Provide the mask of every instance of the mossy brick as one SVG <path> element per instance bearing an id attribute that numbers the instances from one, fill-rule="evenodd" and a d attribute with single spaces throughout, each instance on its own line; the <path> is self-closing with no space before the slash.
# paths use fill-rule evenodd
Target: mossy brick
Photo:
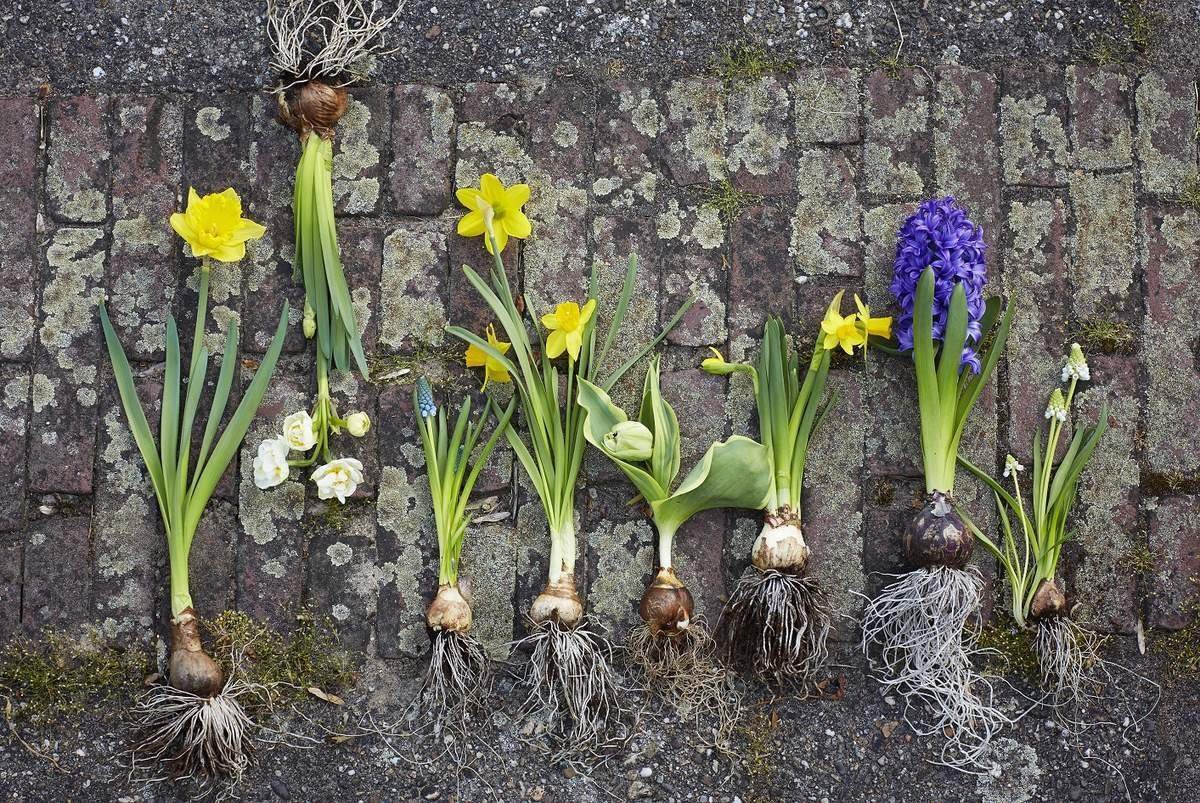
<path id="1" fill-rule="evenodd" d="M 369 355 L 375 351 L 378 334 L 381 302 L 380 293 L 384 238 L 390 233 L 390 226 L 382 221 L 343 219 L 338 222 L 339 240 L 343 270 L 349 291 L 361 342 L 365 353 Z"/>
<path id="2" fill-rule="evenodd" d="M 653 155 L 658 149 L 656 144 L 665 129 L 664 102 L 654 86 L 646 83 L 624 79 L 601 84 L 598 89 L 595 140 L 593 195 L 597 203 L 615 210 L 655 204 L 661 178 L 657 171 Z"/>
<path id="3" fill-rule="evenodd" d="M 853 155 L 844 150 L 811 148 L 802 151 L 797 158 L 796 208 L 793 216 L 789 255 L 794 274 L 805 277 L 831 275 L 842 277 L 860 276 L 862 272 L 862 240 L 861 213 L 856 188 L 858 173 Z"/>
<path id="4" fill-rule="evenodd" d="M 821 586 L 829 599 L 832 609 L 842 615 L 834 618 L 833 636 L 844 640 L 854 638 L 866 583 L 861 560 L 863 549 L 863 464 L 866 427 L 870 408 L 866 403 L 864 374 L 858 371 L 836 370 L 830 372 L 827 383 L 827 398 L 837 393 L 838 401 L 821 427 L 814 433 L 808 454 L 803 503 L 803 526 L 806 539 L 812 551 L 808 572 Z"/>
<path id="5" fill-rule="evenodd" d="M 332 185 L 336 213 L 340 215 L 370 216 L 379 212 L 382 205 L 383 160 L 391 132 L 391 110 L 389 93 L 384 87 L 368 86 L 349 89 L 346 112 L 336 127 L 333 143 Z"/>
<path id="6" fill-rule="evenodd" d="M 1070 163 L 1070 147 L 1066 127 L 1068 107 L 1064 76 L 1060 67 L 1046 65 L 1039 67 L 1006 68 L 1003 73 L 1004 94 L 1001 100 L 1001 123 L 1000 128 L 1005 182 L 1011 185 L 1053 187 L 1066 185 Z"/>
<path id="7" fill-rule="evenodd" d="M 727 338 L 725 299 L 727 295 L 727 264 L 726 225 L 717 209 L 704 203 L 696 204 L 682 193 L 671 197 L 655 219 L 661 259 L 662 295 L 660 323 L 664 323 L 690 296 L 695 301 L 666 339 L 669 343 L 688 346 L 700 346 L 724 343 Z"/>
<path id="8" fill-rule="evenodd" d="M 461 266 L 451 266 L 448 256 L 448 239 L 454 236 L 454 220 L 444 216 L 432 220 L 408 219 L 399 221 L 387 230 L 383 243 L 383 257 L 380 284 L 380 305 L 376 351 L 392 354 L 413 354 L 423 349 L 456 346 L 444 332 L 448 319 L 448 291 L 452 268 L 461 271 Z"/>
<path id="9" fill-rule="evenodd" d="M 452 204 L 451 167 L 453 163 L 456 110 L 454 101 L 450 94 L 436 87 L 402 83 L 393 89 L 393 109 L 391 131 L 391 147 L 392 165 L 389 179 L 392 208 L 398 214 L 436 215 Z"/>
<path id="10" fill-rule="evenodd" d="M 860 141 L 860 73 L 857 69 L 837 67 L 824 67 L 802 70 L 791 86 L 790 91 L 794 106 L 796 140 L 801 143 L 842 144 L 854 143 Z"/>
<path id="11" fill-rule="evenodd" d="M 380 467 L 376 511 L 375 550 L 380 572 L 376 624 L 376 650 L 380 657 L 417 657 L 429 650 L 424 617 L 427 604 L 437 590 L 437 540 L 428 481 L 424 467 L 421 443 L 416 429 L 411 386 L 385 386 L 379 393 L 381 427 L 379 453 Z"/>
<path id="12" fill-rule="evenodd" d="M 519 501 L 515 518 L 516 555 L 513 602 L 516 613 L 515 631 L 518 638 L 529 633 L 529 609 L 536 596 L 546 585 L 548 567 L 549 535 L 544 511 L 539 501 L 533 495 L 533 489 L 527 477 L 518 469 L 516 484 Z M 586 591 L 587 567 L 586 540 L 577 541 L 578 557 L 576 565 L 576 582 L 582 593 Z M 587 499 L 592 495 L 592 480 L 579 495 Z M 577 529 L 581 521 L 581 510 L 587 508 L 576 506 L 575 520 Z"/>
<path id="13" fill-rule="evenodd" d="M 1195 77 L 1189 73 L 1169 72 L 1147 72 L 1137 82 L 1136 97 L 1137 120 L 1135 145 L 1139 165 L 1140 187 L 1143 192 L 1165 195 L 1178 195 L 1187 179 L 1196 173 L 1197 147 L 1195 134 L 1197 127 L 1197 91 Z"/>
<path id="14" fill-rule="evenodd" d="M 792 264 L 789 245 L 794 221 L 788 209 L 774 203 L 764 203 L 745 210 L 732 224 L 728 288 L 728 324 L 730 340 L 740 342 L 739 353 L 746 353 L 752 341 L 756 342 L 769 315 L 779 316 L 789 328 L 793 321 L 796 286 L 794 272 L 786 267 Z"/>
<path id="15" fill-rule="evenodd" d="M 1076 319 L 1094 319 L 1101 317 L 1123 319 L 1131 315 L 1136 319 L 1135 299 L 1138 293 L 1134 271 L 1136 259 L 1134 221 L 1136 209 L 1133 174 L 1129 172 L 1098 174 L 1074 170 L 1071 175 L 1071 199 L 1075 224 L 1071 262 L 1072 306 Z"/>
<path id="16" fill-rule="evenodd" d="M 17 543 L 0 543 L 0 641 L 6 642 L 18 633 L 21 626 L 21 617 L 23 544 Z"/>
<path id="17" fill-rule="evenodd" d="M 293 130 L 279 120 L 279 106 L 275 97 L 266 93 L 257 93 L 251 98 L 249 119 L 251 135 L 249 168 L 253 173 L 256 199 L 271 209 L 287 211 L 290 220 L 290 209 L 294 195 L 294 177 L 302 151 L 301 139 Z"/>
<path id="18" fill-rule="evenodd" d="M 925 71 L 905 67 L 895 77 L 882 70 L 873 71 L 865 80 L 865 97 L 863 143 L 863 158 L 864 190 L 871 195 L 893 198 L 915 198 L 925 194 L 931 174 L 931 154 L 928 148 L 930 103 L 934 91 Z"/>
<path id="19" fill-rule="evenodd" d="M 159 602 L 157 595 L 159 567 L 166 561 L 165 536 L 154 492 L 126 418 L 115 381 L 108 377 L 103 387 L 93 508 L 92 561 L 91 573 L 95 593 L 93 617 L 104 637 L 114 641 L 147 641 L 153 632 L 154 613 Z M 137 369 L 135 381 L 139 396 L 144 402 L 161 399 L 163 375 L 161 365 Z"/>
<path id="20" fill-rule="evenodd" d="M 83 494 L 91 493 L 97 412 L 98 372 L 101 362 L 101 335 L 95 319 L 95 305 L 103 293 L 106 236 L 100 228 L 58 228 L 49 235 L 43 252 L 45 261 L 32 388 L 32 413 L 29 448 L 29 478 L 31 490 Z"/>
<path id="21" fill-rule="evenodd" d="M 380 586 L 385 579 L 385 571 L 376 555 L 375 544 L 375 512 L 372 506 L 355 503 L 343 508 L 336 499 L 320 501 L 311 498 L 305 515 L 314 530 L 308 544 L 307 575 L 309 579 L 307 598 L 318 615 L 332 620 L 340 642 L 347 649 L 363 652 L 370 642 L 375 622 Z M 332 514 L 327 512 L 330 506 L 339 506 Z"/>
<path id="22" fill-rule="evenodd" d="M 726 111 L 726 93 L 720 80 L 704 77 L 692 77 L 673 81 L 663 88 L 665 127 L 657 141 L 659 158 L 664 172 L 678 186 L 719 182 L 729 178 L 730 172 L 725 147 L 727 122 Z"/>
<path id="23" fill-rule="evenodd" d="M 1072 616 L 1085 625 L 1107 632 L 1133 633 L 1141 613 L 1136 602 L 1136 575 L 1129 570 L 1128 556 L 1139 543 L 1138 535 L 1142 527 L 1139 511 L 1141 474 L 1137 460 L 1139 433 L 1142 423 L 1138 404 L 1139 374 L 1137 360 L 1131 356 L 1088 354 L 1092 380 L 1077 389 L 1074 416 L 1076 425 L 1096 422 L 1101 404 L 1107 402 L 1109 413 L 1109 428 L 1096 448 L 1080 482 L 1078 501 L 1067 526 L 1074 537 L 1063 553 L 1073 556 L 1062 570 L 1068 578 L 1068 596 L 1078 602 Z"/>
<path id="24" fill-rule="evenodd" d="M 28 366 L 10 363 L 0 363 L 0 431 L 5 435 L 0 440 L 0 465 L 4 466 L 4 472 L 0 476 L 0 531 L 14 530 L 21 527 L 25 502 L 26 446 L 30 431 L 30 410 L 31 372 Z"/>
<path id="25" fill-rule="evenodd" d="M 1195 608 L 1200 590 L 1200 498 L 1191 494 L 1159 499 L 1149 514 L 1149 547 L 1156 560 L 1156 568 L 1152 575 L 1152 585 L 1150 599 L 1150 626 L 1172 630 L 1180 630 L 1192 624 L 1195 618 Z"/>
<path id="26" fill-rule="evenodd" d="M 1133 82 L 1128 74 L 1116 68 L 1087 65 L 1069 65 L 1066 75 L 1070 105 L 1072 156 L 1075 168 L 1097 171 L 1128 168 L 1132 167 L 1132 108 Z"/>
<path id="27" fill-rule="evenodd" d="M 236 504 L 214 497 L 206 506 L 193 540 L 189 556 L 189 584 L 195 609 L 202 618 L 212 617 L 235 606 L 236 594 L 236 557 L 238 534 L 238 514 Z M 169 621 L 169 598 L 164 593 L 160 601 L 160 628 L 166 629 L 164 623 Z"/>
<path id="28" fill-rule="evenodd" d="M 509 645 L 513 638 L 517 613 L 512 606 L 516 584 L 516 525 L 513 519 L 497 523 L 473 524 L 469 527 L 464 544 L 459 579 L 460 584 L 470 591 L 473 616 L 472 632 L 484 645 L 493 660 L 505 660 L 509 654 Z"/>
<path id="29" fill-rule="evenodd" d="M 182 127 L 184 108 L 182 101 L 174 96 L 155 97 L 122 95 L 112 98 L 112 240 L 106 273 L 106 289 L 112 322 L 131 360 L 163 360 L 166 320 L 171 311 L 175 292 L 176 244 L 180 242 L 169 226 L 170 214 L 175 211 L 182 175 Z"/>
<path id="30" fill-rule="evenodd" d="M 107 218 L 111 154 L 108 125 L 110 101 L 106 95 L 65 98 L 51 102 L 48 107 L 48 143 L 46 159 L 45 195 L 47 212 L 57 221 L 70 224 L 100 224 Z"/>
<path id="31" fill-rule="evenodd" d="M 262 441 L 278 436 L 285 418 L 297 410 L 310 409 L 312 404 L 312 355 L 287 357 L 279 361 L 268 393 L 258 409 L 240 449 L 236 606 L 258 620 L 281 626 L 292 621 L 301 603 L 304 573 L 303 557 L 308 539 L 305 529 L 304 507 L 310 469 L 294 468 L 283 483 L 273 488 L 259 489 L 254 482 L 254 459 Z"/>
<path id="32" fill-rule="evenodd" d="M 1144 313 L 1139 351 L 1145 379 L 1146 418 L 1147 422 L 1144 458 L 1150 471 L 1162 474 L 1192 475 L 1200 470 L 1200 454 L 1196 447 L 1196 423 L 1200 418 L 1200 369 L 1192 353 L 1195 348 L 1195 312 L 1200 302 L 1200 286 L 1197 282 L 1195 255 L 1200 247 L 1200 215 L 1192 211 L 1150 207 L 1141 212 L 1142 251 L 1141 256 L 1145 282 Z M 1179 348 L 1187 349 L 1182 359 Z"/>
<path id="33" fill-rule="evenodd" d="M 795 184 L 796 168 L 794 162 L 794 137 L 791 132 L 790 99 L 787 85 L 774 77 L 766 76 L 755 80 L 733 85 L 728 92 L 727 107 L 727 156 L 731 181 L 740 189 L 762 195 L 790 194 Z"/>
<path id="34" fill-rule="evenodd" d="M 1001 359 L 1006 371 L 1002 373 L 1008 404 L 1007 430 L 1005 434 L 1007 449 L 1026 465 L 1031 465 L 1031 453 L 1034 434 L 1044 430 L 1044 413 L 1050 392 L 1058 385 L 1068 337 L 1069 301 L 1068 250 L 1068 211 L 1062 199 L 1051 194 L 1028 200 L 1013 200 L 1006 209 L 1005 262 L 1009 267 L 1003 278 L 1004 295 L 1017 306 L 1011 326 L 1007 348 Z"/>
<path id="35" fill-rule="evenodd" d="M 997 277 L 999 268 L 1001 167 L 999 158 L 997 109 L 998 89 L 995 75 L 948 64 L 937 69 L 933 110 L 933 149 L 935 186 L 938 195 L 953 195 L 968 211 L 973 221 L 983 227 L 984 239 L 988 249 L 988 265 L 990 276 Z"/>
<path id="36" fill-rule="evenodd" d="M 586 578 L 586 609 L 591 621 L 615 640 L 625 641 L 629 629 L 639 623 L 638 603 L 654 568 L 657 552 L 655 531 L 642 505 L 628 505 L 632 493 L 627 483 L 595 483 L 584 490 L 589 502 L 580 512 L 583 526 L 579 534 L 581 554 L 586 554 L 586 563 L 576 570 Z"/>
<path id="37" fill-rule="evenodd" d="M 33 258 L 37 215 L 35 176 L 38 154 L 38 133 L 42 110 L 26 97 L 0 97 L 0 360 L 27 361 L 32 355 L 36 293 L 36 272 Z"/>
<path id="38" fill-rule="evenodd" d="M 77 633 L 82 624 L 91 621 L 91 575 L 88 564 L 91 524 L 87 516 L 43 518 L 29 525 L 25 541 L 20 609 L 22 625 L 27 633 L 35 633 L 46 627 L 56 627 Z"/>

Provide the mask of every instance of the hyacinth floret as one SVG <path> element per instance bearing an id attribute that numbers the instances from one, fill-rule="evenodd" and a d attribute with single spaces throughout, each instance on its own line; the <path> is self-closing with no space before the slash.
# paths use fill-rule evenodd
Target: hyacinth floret
<path id="1" fill-rule="evenodd" d="M 932 267 L 935 273 L 933 316 L 933 338 L 938 341 L 944 336 L 952 294 L 956 285 L 961 284 L 965 292 L 968 317 L 967 338 L 960 362 L 974 373 L 980 372 L 980 360 L 976 351 L 981 335 L 981 322 L 985 307 L 983 288 L 986 283 L 985 248 L 981 227 L 973 223 L 952 196 L 926 201 L 905 221 L 898 234 L 893 280 L 890 288 L 901 309 L 894 330 L 901 349 L 908 350 L 913 347 L 914 306 L 918 282 L 925 268 Z"/>
<path id="2" fill-rule="evenodd" d="M 420 377 L 417 382 L 417 397 L 418 411 L 420 416 L 425 418 L 434 417 L 437 413 L 437 408 L 434 400 L 431 386 L 426 377 Z"/>

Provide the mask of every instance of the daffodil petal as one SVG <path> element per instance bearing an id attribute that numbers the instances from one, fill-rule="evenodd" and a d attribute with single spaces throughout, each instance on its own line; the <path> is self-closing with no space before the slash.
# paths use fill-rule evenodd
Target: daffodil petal
<path id="1" fill-rule="evenodd" d="M 478 200 L 480 196 L 479 190 L 475 188 L 461 188 L 456 190 L 456 198 L 466 209 L 475 210 L 478 208 Z"/>
<path id="2" fill-rule="evenodd" d="M 466 367 L 473 368 L 486 365 L 486 355 L 481 348 L 471 343 L 467 348 L 464 354 L 464 360 Z"/>
<path id="3" fill-rule="evenodd" d="M 483 214 L 479 211 L 475 210 L 468 213 L 459 219 L 457 226 L 457 232 L 460 236 L 469 237 L 479 236 L 485 234 L 485 228 Z"/>
<path id="4" fill-rule="evenodd" d="M 869 308 L 863 303 L 858 294 L 854 294 L 854 299 L 861 318 L 865 321 L 869 320 Z"/>
<path id="5" fill-rule="evenodd" d="M 530 186 L 521 182 L 510 187 L 505 191 L 504 198 L 505 205 L 512 210 L 516 211 L 528 201 L 530 196 Z"/>
<path id="6" fill-rule="evenodd" d="M 508 235 L 522 240 L 531 234 L 531 223 L 525 214 L 516 210 L 509 210 L 502 221 L 502 226 Z"/>
<path id="7" fill-rule="evenodd" d="M 499 251 L 503 252 L 507 244 L 508 239 L 508 235 L 503 226 L 499 226 L 494 228 L 495 237 Z"/>
<path id="8" fill-rule="evenodd" d="M 490 173 L 486 173 L 481 176 L 480 183 L 480 193 L 488 202 L 494 205 L 502 204 L 504 200 L 505 190 L 503 184 L 498 177 Z"/>
<path id="9" fill-rule="evenodd" d="M 565 334 L 566 348 L 570 356 L 570 360 L 578 360 L 579 355 L 582 345 L 582 341 L 581 330 L 577 328 Z"/>
<path id="10" fill-rule="evenodd" d="M 546 313 L 541 317 L 541 321 L 544 327 L 549 330 L 557 330 L 559 323 L 557 313 Z"/>
<path id="11" fill-rule="evenodd" d="M 566 348 L 566 334 L 560 330 L 553 330 L 547 339 L 546 344 L 546 355 L 551 359 L 556 358 L 562 354 Z"/>
<path id="12" fill-rule="evenodd" d="M 244 258 L 246 249 L 244 243 L 237 243 L 218 246 L 211 251 L 211 256 L 218 261 L 227 262 L 237 262 Z M 193 250 L 195 251 L 194 245 Z"/>
<path id="13" fill-rule="evenodd" d="M 257 240 L 261 238 L 266 234 L 266 227 L 248 219 L 243 219 L 231 235 L 230 243 L 243 243 L 250 240 Z"/>
<path id="14" fill-rule="evenodd" d="M 579 327 L 582 328 L 591 318 L 594 312 L 596 305 L 596 299 L 589 299 L 582 309 L 579 315 Z"/>

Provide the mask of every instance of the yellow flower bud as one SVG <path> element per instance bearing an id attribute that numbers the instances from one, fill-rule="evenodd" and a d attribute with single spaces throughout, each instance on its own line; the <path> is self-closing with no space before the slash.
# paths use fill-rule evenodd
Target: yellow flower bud
<path id="1" fill-rule="evenodd" d="M 316 325 L 315 312 L 306 299 L 304 307 L 303 323 L 302 324 L 303 333 L 306 339 L 312 339 L 316 333 Z"/>

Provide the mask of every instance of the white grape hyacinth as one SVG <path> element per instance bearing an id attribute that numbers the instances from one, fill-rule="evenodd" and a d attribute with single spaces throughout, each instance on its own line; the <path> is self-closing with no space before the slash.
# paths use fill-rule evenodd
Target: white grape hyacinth
<path id="1" fill-rule="evenodd" d="M 353 458 L 339 458 L 319 467 L 312 475 L 312 480 L 317 484 L 319 499 L 337 498 L 340 503 L 344 504 L 347 497 L 351 496 L 364 478 L 362 462 Z"/>
<path id="2" fill-rule="evenodd" d="M 1060 388 L 1055 388 L 1050 398 L 1045 414 L 1045 419 L 1056 419 L 1060 422 L 1065 422 L 1067 418 L 1067 408 L 1065 399 Z"/>
<path id="3" fill-rule="evenodd" d="M 290 446 L 286 438 L 280 436 L 262 442 L 259 446 L 257 454 L 253 462 L 254 480 L 257 487 L 263 490 L 277 486 L 287 479 L 290 471 L 288 461 Z"/>
<path id="4" fill-rule="evenodd" d="M 1017 460 L 1012 454 L 1008 454 L 1006 458 L 1005 465 L 1003 472 L 1004 477 L 1014 476 L 1018 473 L 1024 471 L 1025 467 L 1020 463 Z"/>
<path id="5" fill-rule="evenodd" d="M 1061 378 L 1063 382 L 1073 379 L 1080 381 L 1090 381 L 1090 369 L 1079 343 L 1072 343 L 1070 353 L 1062 370 Z"/>

